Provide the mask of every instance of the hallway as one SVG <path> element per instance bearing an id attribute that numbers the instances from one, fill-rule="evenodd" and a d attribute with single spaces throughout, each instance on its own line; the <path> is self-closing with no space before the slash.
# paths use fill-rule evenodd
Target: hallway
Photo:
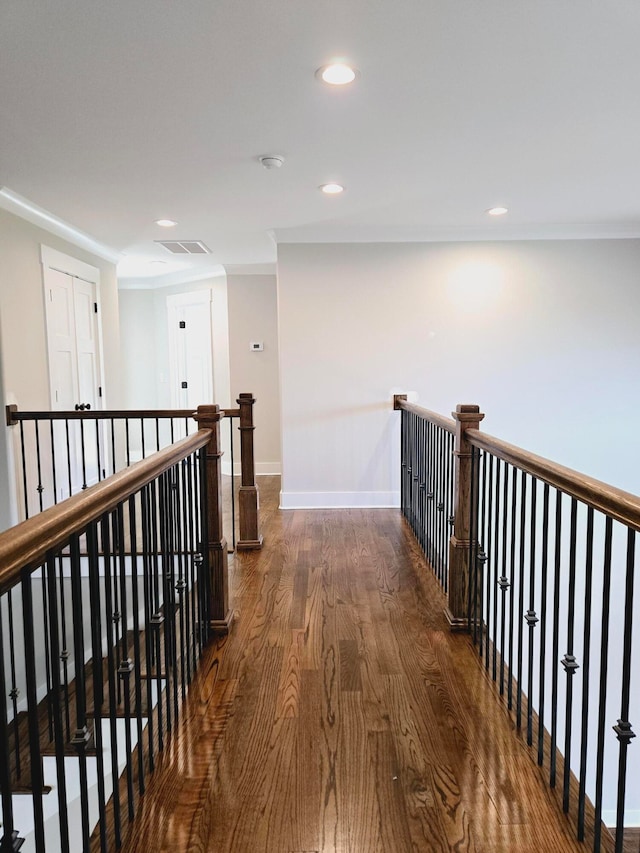
<path id="1" fill-rule="evenodd" d="M 181 726 L 166 748 L 143 799 L 123 853 L 173 852 L 234 853 L 403 853 L 407 851 L 586 851 L 578 842 L 495 695 L 466 636 L 449 634 L 443 615 L 444 597 L 423 566 L 421 556 L 397 510 L 278 511 L 279 477 L 261 477 L 260 482 L 264 550 L 237 555 L 231 562 L 231 599 L 236 618 L 230 636 L 209 648 L 185 704 Z"/>

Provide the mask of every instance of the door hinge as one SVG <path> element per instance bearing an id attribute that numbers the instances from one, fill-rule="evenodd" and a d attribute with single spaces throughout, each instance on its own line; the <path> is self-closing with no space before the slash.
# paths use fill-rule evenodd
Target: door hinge
<path id="1" fill-rule="evenodd" d="M 186 327 L 186 321 L 179 321 L 179 328 L 181 329 L 185 329 Z"/>
<path id="2" fill-rule="evenodd" d="M 98 313 L 98 306 L 97 302 L 94 302 L 94 313 Z"/>
<path id="3" fill-rule="evenodd" d="M 98 396 L 101 397 L 102 397 L 102 386 L 99 386 L 98 389 Z"/>
<path id="4" fill-rule="evenodd" d="M 188 385 L 187 381 L 182 381 L 181 383 L 181 387 L 182 389 L 186 389 L 188 386 Z"/>

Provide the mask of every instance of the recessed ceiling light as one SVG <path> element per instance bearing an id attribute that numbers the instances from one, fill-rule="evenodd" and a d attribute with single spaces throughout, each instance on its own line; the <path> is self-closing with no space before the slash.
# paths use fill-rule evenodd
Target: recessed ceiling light
<path id="1" fill-rule="evenodd" d="M 333 63 L 319 68 L 316 72 L 316 76 L 323 81 L 331 85 L 339 86 L 348 84 L 354 81 L 358 73 L 354 68 L 344 63 Z"/>
<path id="2" fill-rule="evenodd" d="M 344 188 L 342 185 L 335 183 L 328 183 L 320 186 L 321 191 L 326 194 L 333 195 L 339 194 L 343 192 Z"/>
<path id="3" fill-rule="evenodd" d="M 176 221 L 168 219 L 159 219 L 154 221 L 156 222 L 154 223 L 162 227 L 173 227 L 178 224 Z"/>
<path id="4" fill-rule="evenodd" d="M 494 207 L 486 211 L 489 215 L 494 216 L 501 216 L 507 213 L 508 209 L 505 207 Z"/>

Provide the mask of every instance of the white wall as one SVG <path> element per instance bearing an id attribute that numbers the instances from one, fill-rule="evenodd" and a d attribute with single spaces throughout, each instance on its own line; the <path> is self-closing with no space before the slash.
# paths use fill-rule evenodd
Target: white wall
<path id="1" fill-rule="evenodd" d="M 159 373 L 157 363 L 156 321 L 155 312 L 154 293 L 150 290 L 121 290 L 120 295 L 120 326 L 122 363 L 126 368 L 123 378 L 123 387 L 124 407 L 128 409 L 137 408 L 160 408 L 158 400 Z"/>
<path id="2" fill-rule="evenodd" d="M 556 241 L 462 244 L 370 244 L 280 245 L 277 253 L 283 442 L 283 506 L 395 505 L 398 501 L 398 415 L 390 410 L 393 392 L 415 391 L 421 405 L 448 414 L 458 402 L 478 403 L 486 414 L 483 430 L 634 492 L 640 492 L 640 435 L 637 430 L 640 293 L 640 240 Z"/>
<path id="3" fill-rule="evenodd" d="M 252 392 L 257 401 L 254 407 L 256 470 L 258 474 L 280 473 L 280 404 L 278 370 L 278 342 L 276 277 L 269 275 L 229 275 L 228 280 L 229 329 L 229 342 L 231 389 L 231 397 L 234 402 L 240 393 Z M 251 352 L 250 342 L 261 342 L 265 346 L 262 352 Z"/>

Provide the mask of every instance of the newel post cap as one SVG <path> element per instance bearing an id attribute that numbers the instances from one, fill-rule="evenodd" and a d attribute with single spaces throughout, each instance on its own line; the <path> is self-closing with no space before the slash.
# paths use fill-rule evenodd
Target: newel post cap
<path id="1" fill-rule="evenodd" d="M 206 423 L 214 423 L 221 420 L 223 415 L 218 404 L 208 404 L 206 405 L 199 405 L 196 412 L 193 417 L 201 428 L 206 428 Z"/>
<path id="2" fill-rule="evenodd" d="M 485 414 L 480 411 L 480 407 L 475 404 L 458 404 L 455 411 L 451 413 L 454 420 L 455 420 L 461 423 L 478 423 L 484 419 Z"/>

